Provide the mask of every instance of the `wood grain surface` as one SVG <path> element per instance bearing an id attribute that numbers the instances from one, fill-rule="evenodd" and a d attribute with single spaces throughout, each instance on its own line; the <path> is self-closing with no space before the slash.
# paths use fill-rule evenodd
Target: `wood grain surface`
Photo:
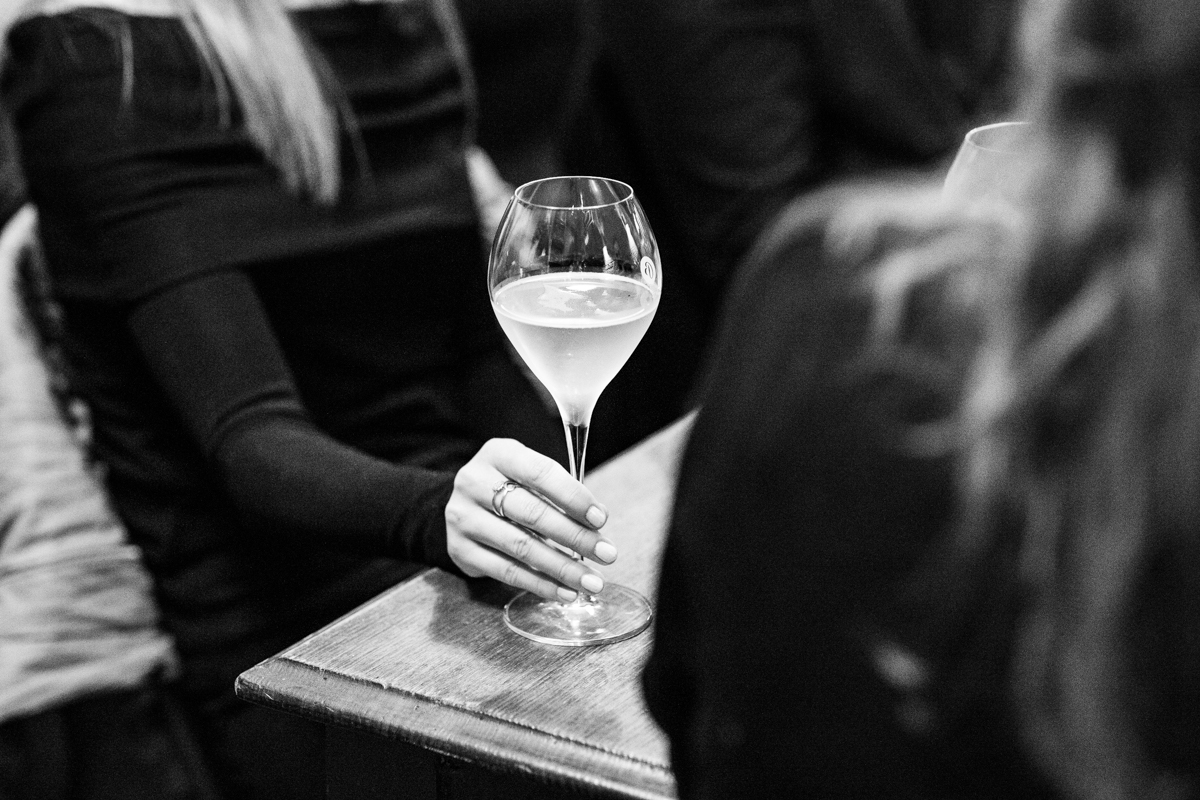
<path id="1" fill-rule="evenodd" d="M 527 774 L 551 783 L 623 797 L 659 800 L 675 797 L 665 738 L 649 716 L 641 698 L 639 676 L 651 642 L 651 630 L 623 642 L 593 647 L 557 647 L 536 643 L 507 630 L 501 609 L 513 591 L 494 583 L 465 581 L 438 570 L 426 570 L 240 676 L 236 692 L 245 699 L 334 726 L 372 733 L 495 769 Z M 692 422 L 689 416 L 601 466 L 586 482 L 611 513 L 604 533 L 616 543 L 620 554 L 616 564 L 600 568 L 606 579 L 638 590 L 653 601 L 660 553 L 669 516 L 678 457 Z"/>

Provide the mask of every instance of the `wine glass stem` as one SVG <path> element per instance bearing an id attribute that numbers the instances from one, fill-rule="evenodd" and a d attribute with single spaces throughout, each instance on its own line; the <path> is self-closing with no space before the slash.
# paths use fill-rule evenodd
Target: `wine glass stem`
<path id="1" fill-rule="evenodd" d="M 586 422 L 580 424 L 564 422 L 564 428 L 567 438 L 570 472 L 575 479 L 582 482 L 584 477 L 584 466 L 589 428 Z"/>
<path id="2" fill-rule="evenodd" d="M 589 428 L 589 422 L 575 423 L 564 420 L 564 429 L 567 439 L 570 473 L 577 480 L 582 482 L 584 475 L 586 451 Z M 571 604 L 581 604 L 593 602 L 593 596 L 580 591 Z M 568 549 L 568 553 L 577 561 L 583 561 L 582 556 L 573 550 Z"/>

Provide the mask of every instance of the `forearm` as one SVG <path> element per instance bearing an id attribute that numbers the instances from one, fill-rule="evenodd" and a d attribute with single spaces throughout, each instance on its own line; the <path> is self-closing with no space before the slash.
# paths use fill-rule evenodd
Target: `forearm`
<path id="1" fill-rule="evenodd" d="M 447 554 L 444 510 L 452 490 L 454 474 L 389 463 L 333 440 L 302 418 L 259 415 L 227 434 L 213 456 L 227 493 L 243 516 L 252 523 L 247 527 L 269 535 L 277 530 L 307 540 L 374 555 L 383 555 L 455 570 Z"/>
<path id="2" fill-rule="evenodd" d="M 156 379 L 247 525 L 247 535 L 279 537 L 281 544 L 301 539 L 372 554 L 389 556 L 452 568 L 445 551 L 444 510 L 454 475 L 391 463 L 337 440 L 315 424 L 302 403 L 286 360 L 249 278 L 233 270 L 189 281 L 139 304 L 130 317 L 129 328 Z"/>

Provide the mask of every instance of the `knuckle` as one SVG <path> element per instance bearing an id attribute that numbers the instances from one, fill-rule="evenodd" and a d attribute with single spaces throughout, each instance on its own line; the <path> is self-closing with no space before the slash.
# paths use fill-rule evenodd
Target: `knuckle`
<path id="1" fill-rule="evenodd" d="M 464 542 L 457 538 L 452 538 L 447 540 L 447 553 L 454 562 L 468 574 L 473 574 L 471 571 L 474 567 L 469 558 L 470 553 L 470 549 Z"/>
<path id="2" fill-rule="evenodd" d="M 533 484 L 541 485 L 553 476 L 557 467 L 557 463 L 547 458 L 543 458 L 538 461 L 531 474 Z"/>
<path id="3" fill-rule="evenodd" d="M 555 577 L 561 584 L 572 585 L 576 584 L 581 576 L 576 574 L 579 570 L 576 563 L 572 560 L 565 560 L 560 563 L 555 575 Z"/>
<path id="4" fill-rule="evenodd" d="M 532 552 L 533 546 L 533 542 L 531 537 L 523 533 L 519 533 L 511 539 L 507 548 L 507 552 L 515 558 L 523 562 L 527 562 Z"/>
<path id="5" fill-rule="evenodd" d="M 525 572 L 516 564 L 510 563 L 505 566 L 501 572 L 500 580 L 504 583 L 522 588 L 529 588 L 524 580 L 525 576 Z"/>
<path id="6" fill-rule="evenodd" d="M 545 520 L 549 507 L 545 503 L 530 495 L 528 500 L 525 504 L 524 511 L 524 517 L 527 521 L 530 527 L 540 528 Z"/>
<path id="7" fill-rule="evenodd" d="M 455 503 L 451 503 L 446 506 L 444 514 L 448 527 L 461 527 L 465 517 L 463 511 Z"/>
<path id="8" fill-rule="evenodd" d="M 487 440 L 480 451 L 486 453 L 489 458 L 494 458 L 512 450 L 517 443 L 513 439 L 497 437 Z"/>
<path id="9" fill-rule="evenodd" d="M 557 585 L 547 580 L 539 579 L 534 581 L 534 585 L 530 590 L 545 598 L 552 599 L 556 598 L 557 589 Z"/>
<path id="10" fill-rule="evenodd" d="M 586 548 L 590 553 L 589 540 L 591 537 L 591 532 L 584 528 L 580 527 L 576 527 L 565 537 L 564 544 L 579 553 L 583 554 Z"/>
<path id="11" fill-rule="evenodd" d="M 588 490 L 581 484 L 577 482 L 571 488 L 567 501 L 570 506 L 585 506 L 590 505 L 590 498 L 588 494 Z"/>
<path id="12" fill-rule="evenodd" d="M 453 482 L 453 487 L 455 491 L 463 491 L 468 488 L 471 483 L 470 474 L 470 470 L 465 466 L 456 471 Z"/>
<path id="13" fill-rule="evenodd" d="M 491 464 L 495 462 L 495 453 L 496 451 L 495 440 L 487 440 L 479 448 L 464 467 L 459 471 L 459 475 L 471 467 Z"/>

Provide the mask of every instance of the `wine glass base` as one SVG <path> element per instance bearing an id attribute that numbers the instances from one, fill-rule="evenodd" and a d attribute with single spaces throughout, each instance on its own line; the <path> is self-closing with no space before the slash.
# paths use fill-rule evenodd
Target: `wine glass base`
<path id="1" fill-rule="evenodd" d="M 648 627 L 652 617 L 650 603 L 638 592 L 622 586 L 609 584 L 597 595 L 583 596 L 570 603 L 548 600 L 529 592 L 520 593 L 505 605 L 504 622 L 514 632 L 540 643 L 561 646 L 589 646 L 616 642 L 633 637 Z"/>

